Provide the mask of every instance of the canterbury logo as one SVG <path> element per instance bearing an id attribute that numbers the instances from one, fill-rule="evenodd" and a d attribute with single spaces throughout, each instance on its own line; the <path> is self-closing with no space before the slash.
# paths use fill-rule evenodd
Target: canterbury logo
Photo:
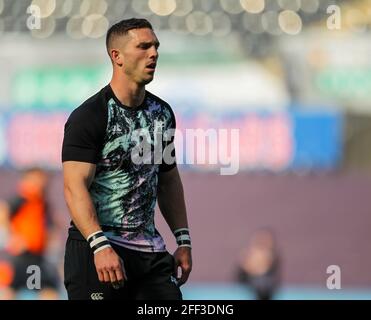
<path id="1" fill-rule="evenodd" d="M 172 276 L 171 275 L 170 279 L 174 284 L 178 286 L 179 281 L 178 280 L 178 279 Z"/>
<path id="2" fill-rule="evenodd" d="M 91 296 L 90 296 L 92 300 L 101 300 L 105 299 L 103 297 L 103 293 L 92 293 Z"/>

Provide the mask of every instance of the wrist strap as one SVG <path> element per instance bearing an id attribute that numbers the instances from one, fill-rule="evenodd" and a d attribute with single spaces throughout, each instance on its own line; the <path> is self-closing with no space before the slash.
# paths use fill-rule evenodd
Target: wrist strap
<path id="1" fill-rule="evenodd" d="M 101 230 L 98 231 L 91 234 L 87 237 L 87 240 L 94 254 L 106 248 L 111 247 L 110 243 L 107 238 Z"/>
<path id="2" fill-rule="evenodd" d="M 188 247 L 192 248 L 191 243 L 191 239 L 189 233 L 189 229 L 187 228 L 180 228 L 173 231 L 173 232 L 176 238 L 176 241 L 178 245 L 178 247 Z"/>

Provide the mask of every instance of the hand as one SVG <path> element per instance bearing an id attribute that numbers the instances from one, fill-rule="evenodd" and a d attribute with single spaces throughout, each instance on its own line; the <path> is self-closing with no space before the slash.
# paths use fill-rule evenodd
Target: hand
<path id="1" fill-rule="evenodd" d="M 111 283 L 115 289 L 117 289 L 123 286 L 124 282 L 127 278 L 123 262 L 114 250 L 110 246 L 94 254 L 94 261 L 96 268 L 99 280 L 104 283 Z"/>
<path id="2" fill-rule="evenodd" d="M 187 280 L 192 269 L 192 265 L 191 248 L 187 247 L 178 247 L 176 251 L 174 252 L 175 266 L 175 274 L 178 279 L 178 286 L 180 286 L 184 284 Z M 182 271 L 180 279 L 178 277 L 178 268 L 180 267 Z"/>

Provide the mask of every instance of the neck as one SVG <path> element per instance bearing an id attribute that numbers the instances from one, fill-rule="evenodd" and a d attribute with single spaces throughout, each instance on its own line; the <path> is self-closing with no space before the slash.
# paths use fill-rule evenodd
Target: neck
<path id="1" fill-rule="evenodd" d="M 110 82 L 110 85 L 115 95 L 122 104 L 126 106 L 134 108 L 142 104 L 145 96 L 145 85 L 140 85 L 130 80 L 126 77 L 121 76 L 123 75 L 118 75 L 114 73 Z"/>

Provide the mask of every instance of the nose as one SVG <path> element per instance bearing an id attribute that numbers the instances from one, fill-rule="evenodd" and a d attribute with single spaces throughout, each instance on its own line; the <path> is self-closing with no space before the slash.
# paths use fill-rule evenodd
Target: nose
<path id="1" fill-rule="evenodd" d="M 157 60 L 159 55 L 158 52 L 157 48 L 154 46 L 152 46 L 151 49 L 150 54 L 150 58 L 156 60 Z"/>

